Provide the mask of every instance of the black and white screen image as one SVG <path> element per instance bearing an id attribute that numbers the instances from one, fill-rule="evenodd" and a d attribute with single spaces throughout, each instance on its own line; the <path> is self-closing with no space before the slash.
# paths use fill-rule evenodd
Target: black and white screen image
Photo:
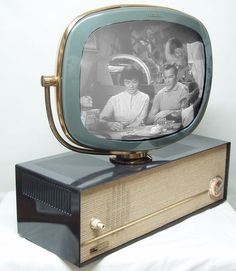
<path id="1" fill-rule="evenodd" d="M 182 25 L 158 21 L 133 21 L 106 26 L 98 29 L 91 34 L 85 45 L 81 62 L 80 89 L 81 120 L 86 129 L 95 136 L 108 139 L 129 140 L 137 140 L 155 138 L 170 134 L 182 129 L 190 124 L 198 112 L 203 92 L 205 73 L 205 62 L 204 47 L 200 37 L 196 32 Z"/>

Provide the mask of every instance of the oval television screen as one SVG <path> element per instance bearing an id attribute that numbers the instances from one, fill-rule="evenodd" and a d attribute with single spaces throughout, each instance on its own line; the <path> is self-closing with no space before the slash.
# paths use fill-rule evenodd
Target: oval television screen
<path id="1" fill-rule="evenodd" d="M 197 115 L 200 107 L 203 94 L 205 77 L 205 59 L 204 46 L 200 36 L 190 28 L 179 24 L 152 20 L 154 21 L 133 21 L 114 24 L 99 28 L 90 35 L 84 47 L 81 65 L 79 99 L 80 99 L 81 121 L 89 133 L 100 138 L 115 140 L 139 140 L 157 138 L 180 131 L 189 125 Z"/>

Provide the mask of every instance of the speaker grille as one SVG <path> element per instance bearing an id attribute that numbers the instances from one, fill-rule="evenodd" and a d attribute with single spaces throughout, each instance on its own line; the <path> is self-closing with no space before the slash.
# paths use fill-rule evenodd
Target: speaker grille
<path id="1" fill-rule="evenodd" d="M 54 183 L 50 182 L 49 181 L 49 180 L 44 179 L 24 173 L 22 175 L 22 194 L 32 199 L 39 201 L 44 204 L 51 207 L 56 209 L 66 214 L 71 215 L 71 191 Z"/>

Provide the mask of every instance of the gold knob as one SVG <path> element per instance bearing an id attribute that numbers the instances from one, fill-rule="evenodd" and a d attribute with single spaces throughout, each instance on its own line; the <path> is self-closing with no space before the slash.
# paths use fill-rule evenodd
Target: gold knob
<path id="1" fill-rule="evenodd" d="M 41 76 L 41 85 L 44 87 L 57 86 L 59 81 L 59 78 L 56 76 Z"/>
<path id="2" fill-rule="evenodd" d="M 211 179 L 209 187 L 209 194 L 212 199 L 217 199 L 221 196 L 222 196 L 224 189 L 224 182 L 222 178 L 223 177 L 217 176 L 216 176 L 212 179 Z"/>
<path id="3" fill-rule="evenodd" d="M 102 223 L 100 219 L 96 218 L 92 218 L 90 221 L 90 225 L 91 229 L 97 231 L 104 230 L 105 228 L 105 224 Z"/>

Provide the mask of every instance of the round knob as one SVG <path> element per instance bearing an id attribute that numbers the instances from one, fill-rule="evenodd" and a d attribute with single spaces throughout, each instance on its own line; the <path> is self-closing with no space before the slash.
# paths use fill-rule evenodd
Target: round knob
<path id="1" fill-rule="evenodd" d="M 100 219 L 96 218 L 92 218 L 90 221 L 90 226 L 92 230 L 101 231 L 99 230 L 104 230 L 105 228 L 105 224 L 102 223 Z"/>
<path id="2" fill-rule="evenodd" d="M 210 197 L 214 199 L 218 199 L 221 195 L 222 196 L 224 189 L 223 190 L 224 186 L 224 182 L 223 179 L 219 176 L 217 176 L 212 179 L 211 179 L 209 187 L 209 193 Z"/>

